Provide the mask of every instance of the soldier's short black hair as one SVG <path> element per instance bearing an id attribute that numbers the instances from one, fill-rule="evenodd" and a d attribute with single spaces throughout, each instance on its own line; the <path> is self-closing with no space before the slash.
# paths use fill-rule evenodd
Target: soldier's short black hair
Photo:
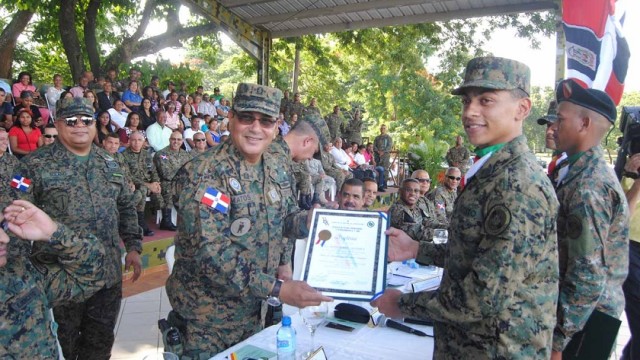
<path id="1" fill-rule="evenodd" d="M 353 178 L 351 178 L 344 181 L 340 190 L 341 193 L 345 186 L 351 186 L 355 187 L 357 186 L 361 187 L 363 195 L 365 190 L 365 189 L 363 181 L 359 180 L 361 179 Z"/>

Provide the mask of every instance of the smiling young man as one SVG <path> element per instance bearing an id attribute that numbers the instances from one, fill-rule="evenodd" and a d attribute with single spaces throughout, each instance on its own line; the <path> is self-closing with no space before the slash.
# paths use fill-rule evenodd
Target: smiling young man
<path id="1" fill-rule="evenodd" d="M 167 320 L 183 334 L 184 355 L 194 359 L 209 358 L 261 330 L 261 312 L 263 301 L 274 306 L 284 303 L 300 307 L 331 300 L 303 282 L 291 280 L 291 253 L 293 244 L 287 239 L 307 237 L 307 212 L 298 211 L 288 171 L 289 158 L 283 152 L 267 151 L 277 132 L 277 119 L 282 93 L 277 89 L 259 85 L 240 83 L 237 88 L 233 107 L 229 112 L 230 139 L 192 159 L 179 170 L 174 179 L 176 205 L 180 220 L 176 237 L 176 263 L 165 287 L 173 309 Z"/>
<path id="2" fill-rule="evenodd" d="M 437 291 L 402 295 L 398 290 L 389 290 L 373 303 L 383 313 L 393 318 L 405 316 L 428 317 L 435 322 L 435 359 L 550 359 L 558 288 L 558 257 L 556 239 L 556 220 L 558 205 L 551 183 L 540 167 L 522 135 L 523 122 L 529 114 L 531 103 L 528 95 L 530 71 L 526 65 L 510 59 L 486 57 L 471 60 L 467 65 L 464 83 L 452 93 L 461 96 L 463 105 L 462 122 L 470 142 L 477 147 L 476 152 L 481 158 L 468 170 L 466 188 L 458 197 L 452 217 L 448 242 L 445 246 L 411 240 L 404 232 L 396 229 L 387 230 L 390 236 L 389 259 L 396 260 L 414 258 L 422 264 L 436 263 L 443 250 L 446 255 L 444 276 Z"/>

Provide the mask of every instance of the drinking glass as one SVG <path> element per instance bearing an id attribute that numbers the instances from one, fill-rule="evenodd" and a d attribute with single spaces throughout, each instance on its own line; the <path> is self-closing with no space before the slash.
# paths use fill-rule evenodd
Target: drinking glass
<path id="1" fill-rule="evenodd" d="M 327 315 L 328 311 L 328 304 L 324 302 L 317 306 L 310 306 L 300 309 L 299 311 L 304 323 L 310 331 L 311 339 L 311 347 L 309 351 L 304 354 L 304 359 L 308 357 L 315 351 L 315 347 L 314 338 L 317 327 L 322 323 Z"/>

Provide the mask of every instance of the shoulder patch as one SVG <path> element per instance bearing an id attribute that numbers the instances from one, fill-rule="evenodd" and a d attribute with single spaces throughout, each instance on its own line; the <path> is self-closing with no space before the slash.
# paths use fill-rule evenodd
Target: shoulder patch
<path id="1" fill-rule="evenodd" d="M 511 222 L 511 212 L 504 204 L 499 204 L 492 207 L 488 212 L 486 216 L 484 225 L 484 229 L 486 233 L 493 236 L 498 235 L 504 232 L 509 226 Z"/>

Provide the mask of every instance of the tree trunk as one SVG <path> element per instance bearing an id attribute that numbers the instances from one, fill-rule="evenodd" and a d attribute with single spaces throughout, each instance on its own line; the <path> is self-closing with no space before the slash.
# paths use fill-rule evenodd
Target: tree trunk
<path id="1" fill-rule="evenodd" d="M 34 13 L 27 10 L 19 10 L 13 17 L 9 23 L 4 29 L 0 35 L 0 54 L 3 54 L 0 57 L 0 78 L 10 79 L 12 76 L 11 72 L 12 64 L 18 36 L 22 33 L 32 17 Z"/>
<path id="2" fill-rule="evenodd" d="M 101 76 L 100 59 L 96 35 L 96 21 L 99 9 L 101 4 L 101 0 L 90 0 L 88 5 L 84 22 L 84 39 L 90 67 L 95 77 Z"/>
<path id="3" fill-rule="evenodd" d="M 293 85 L 293 89 L 292 87 L 293 94 L 297 93 L 298 91 L 298 81 L 300 70 L 300 51 L 302 47 L 301 39 L 299 39 L 296 43 L 295 49 L 294 64 Z"/>
<path id="4" fill-rule="evenodd" d="M 70 24 L 75 24 L 75 7 L 77 3 L 77 0 L 60 0 L 60 11 L 58 20 L 61 38 L 64 50 L 67 57 L 73 79 L 76 81 L 81 75 L 84 70 L 84 66 L 83 55 L 77 31 L 75 26 L 71 26 Z"/>

